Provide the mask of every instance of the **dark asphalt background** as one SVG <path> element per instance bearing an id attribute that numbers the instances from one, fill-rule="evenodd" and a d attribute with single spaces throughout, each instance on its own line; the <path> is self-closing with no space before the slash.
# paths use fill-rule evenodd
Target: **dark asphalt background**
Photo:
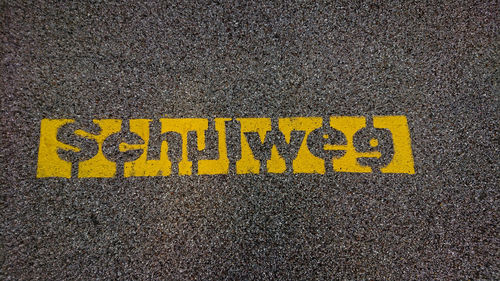
<path id="1" fill-rule="evenodd" d="M 2 1 L 1 8 L 1 279 L 14 280 L 112 279 L 217 280 L 298 280 L 371 279 L 404 280 L 499 279 L 499 133 L 499 72 L 498 1 L 393 2 L 331 3 L 327 1 L 300 1 L 283 4 L 252 2 L 172 2 L 160 4 L 82 3 Z M 416 174 L 240 175 L 112 179 L 36 179 L 36 168 L 41 118 L 74 118 L 88 121 L 94 118 L 228 117 L 272 117 L 350 115 L 393 115 L 406 115 L 410 126 Z"/>

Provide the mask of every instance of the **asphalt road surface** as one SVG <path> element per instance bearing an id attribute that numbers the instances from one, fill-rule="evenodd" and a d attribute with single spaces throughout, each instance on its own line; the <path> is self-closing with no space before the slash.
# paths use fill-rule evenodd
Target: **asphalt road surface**
<path id="1" fill-rule="evenodd" d="M 136 4 L 117 2 L 1 1 L 1 171 L 0 278 L 8 280 L 99 280 L 369 280 L 500 280 L 499 257 L 499 36 L 498 25 L 500 8 L 497 1 L 450 1 L 412 2 L 372 1 L 363 3 L 319 1 L 256 2 L 250 1 L 190 1 Z M 81 178 L 36 178 L 41 119 L 75 119 L 83 124 L 93 119 L 172 118 L 258 117 L 365 116 L 369 119 L 378 115 L 404 115 L 408 121 L 416 174 L 351 173 L 303 174 L 235 174 L 204 176 Z"/>

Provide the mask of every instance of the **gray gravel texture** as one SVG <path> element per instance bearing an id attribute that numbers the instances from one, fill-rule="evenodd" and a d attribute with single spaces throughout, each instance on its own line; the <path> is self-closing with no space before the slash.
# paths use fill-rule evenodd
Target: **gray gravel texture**
<path id="1" fill-rule="evenodd" d="M 497 1 L 336 2 L 325 1 L 269 2 L 189 1 L 156 3 L 56 1 L 2 1 L 1 8 L 1 243 L 1 279 L 18 280 L 106 279 L 111 280 L 340 280 L 344 279 L 413 280 L 500 279 L 499 258 L 499 88 L 499 5 Z M 89 121 L 93 118 L 228 117 L 270 117 L 352 115 L 394 115 L 408 116 L 416 170 L 416 175 L 335 173 L 330 175 L 232 175 L 153 178 L 71 179 L 35 179 L 41 118 L 72 118 Z"/>

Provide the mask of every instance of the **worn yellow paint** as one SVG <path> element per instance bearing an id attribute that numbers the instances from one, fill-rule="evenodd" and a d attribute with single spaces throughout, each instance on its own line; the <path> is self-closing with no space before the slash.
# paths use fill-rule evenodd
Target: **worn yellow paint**
<path id="1" fill-rule="evenodd" d="M 218 133 L 218 148 L 219 158 L 214 160 L 209 160 L 203 159 L 198 161 L 198 174 L 205 175 L 223 174 L 227 174 L 229 170 L 229 160 L 227 152 L 226 135 L 225 122 L 232 120 L 229 118 L 215 118 L 215 129 Z"/>
<path id="2" fill-rule="evenodd" d="M 93 158 L 79 163 L 78 178 L 100 177 L 114 177 L 116 173 L 116 163 L 109 160 L 105 157 L 102 150 L 102 146 L 106 138 L 113 134 L 120 132 L 122 120 L 116 119 L 95 119 L 92 121 L 101 128 L 101 132 L 97 135 L 92 134 L 81 130 L 76 130 L 75 134 L 85 138 L 95 140 L 98 145 L 98 152 Z"/>
<path id="3" fill-rule="evenodd" d="M 71 178 L 73 164 L 60 158 L 58 152 L 62 150 L 79 152 L 80 148 L 63 143 L 57 139 L 58 132 L 64 125 L 74 123 L 74 119 L 42 119 L 40 127 L 40 139 L 37 170 L 37 177 L 58 177 Z M 167 176 L 171 174 L 172 164 L 168 156 L 169 145 L 166 140 L 161 143 L 161 157 L 155 160 L 148 160 L 148 150 L 151 119 L 133 119 L 129 121 L 130 132 L 139 136 L 143 141 L 135 144 L 119 143 L 119 149 L 122 153 L 131 150 L 143 150 L 138 159 L 124 163 L 123 172 L 124 177 L 153 176 Z M 343 133 L 348 143 L 341 145 L 324 144 L 324 150 L 346 151 L 343 156 L 332 159 L 331 166 L 335 172 L 371 173 L 373 168 L 359 164 L 359 158 L 381 158 L 381 151 L 359 152 L 354 146 L 354 134 L 366 126 L 366 118 L 361 116 L 333 116 L 328 120 L 331 127 Z M 296 156 L 292 161 L 292 173 L 325 173 L 325 160 L 313 155 L 307 145 L 307 139 L 311 132 L 323 126 L 322 117 L 292 117 L 278 119 L 278 129 L 284 134 L 286 143 L 290 144 L 292 131 L 302 131 L 306 133 Z M 381 169 L 381 173 L 415 173 L 410 134 L 406 116 L 375 116 L 372 123 L 375 128 L 389 130 L 392 134 L 394 155 L 390 163 Z M 98 146 L 98 153 L 90 159 L 78 163 L 78 178 L 96 177 L 113 177 L 117 175 L 116 163 L 107 159 L 103 154 L 102 147 L 105 140 L 110 136 L 121 131 L 122 119 L 98 119 L 92 121 L 102 129 L 97 135 L 80 130 L 74 131 L 76 135 L 95 141 Z M 179 163 L 179 175 L 189 175 L 193 174 L 192 163 L 188 158 L 188 148 L 187 137 L 189 132 L 197 132 L 197 150 L 204 150 L 206 145 L 205 133 L 208 128 L 208 120 L 203 118 L 161 118 L 161 133 L 174 132 L 180 134 L 182 139 L 182 157 Z M 255 158 L 244 133 L 257 132 L 261 142 L 265 143 L 266 135 L 273 129 L 270 118 L 237 118 L 240 124 L 241 150 L 241 159 L 236 162 L 236 174 L 259 173 L 261 162 Z M 198 160 L 198 174 L 203 175 L 225 174 L 229 172 L 228 145 L 226 141 L 226 122 L 232 118 L 214 118 L 215 128 L 218 134 L 218 158 Z M 287 169 L 285 161 L 274 144 L 271 149 L 271 157 L 266 163 L 267 173 L 283 173 Z M 379 140 L 375 138 L 369 140 L 370 147 L 377 148 Z M 328 139 L 328 135 L 322 137 Z"/>
<path id="4" fill-rule="evenodd" d="M 347 141 L 346 145 L 332 145 L 328 144 L 324 145 L 324 150 L 340 150 L 345 151 L 345 155 L 339 158 L 334 158 L 332 161 L 334 171 L 343 172 L 351 172 L 368 173 L 372 172 L 371 167 L 360 165 L 357 160 L 358 158 L 367 157 L 373 157 L 377 158 L 381 157 L 381 153 L 377 151 L 373 152 L 357 152 L 353 143 L 353 137 L 355 133 L 366 126 L 366 121 L 365 117 L 345 117 L 341 116 L 339 117 L 335 116 L 330 118 L 330 125 L 331 127 L 340 131 L 345 135 Z"/>
<path id="5" fill-rule="evenodd" d="M 374 138 L 369 140 L 371 141 L 369 142 L 371 147 L 377 147 L 378 145 L 378 140 Z"/>
<path id="6" fill-rule="evenodd" d="M 280 118 L 278 126 L 280 130 L 285 136 L 286 141 L 290 144 L 291 132 L 294 131 L 305 131 L 305 136 L 298 152 L 297 156 L 292 163 L 294 173 L 316 173 L 323 174 L 325 173 L 324 160 L 313 155 L 309 150 L 307 143 L 307 138 L 312 131 L 321 127 L 323 121 L 321 117 L 295 117 L 291 118 Z"/>
<path id="7" fill-rule="evenodd" d="M 373 123 L 375 128 L 382 128 L 387 129 L 392 133 L 393 139 L 394 155 L 392 161 L 385 167 L 381 168 L 381 173 L 401 173 L 414 174 L 414 163 L 411 146 L 411 140 L 407 120 L 405 116 L 373 116 Z"/>
<path id="8" fill-rule="evenodd" d="M 258 132 L 261 142 L 264 143 L 266 134 L 268 132 L 271 130 L 271 118 L 239 118 L 235 120 L 240 121 L 241 129 L 241 159 L 236 162 L 236 174 L 245 174 L 249 173 L 258 174 L 260 167 L 260 161 L 255 158 L 253 153 L 247 141 L 246 137 L 243 133 L 250 132 Z"/>
<path id="9" fill-rule="evenodd" d="M 59 159 L 58 150 L 69 150 L 79 152 L 79 148 L 63 143 L 57 140 L 57 134 L 59 129 L 66 124 L 69 124 L 75 121 L 71 119 L 41 119 L 40 134 L 40 139 L 38 156 L 37 177 L 41 178 L 44 177 L 58 177 L 71 178 L 71 171 L 72 163 Z"/>
<path id="10" fill-rule="evenodd" d="M 171 163 L 168 157 L 168 145 L 166 141 L 161 142 L 160 155 L 160 159 L 156 160 L 147 160 L 148 151 L 148 147 L 150 136 L 150 125 L 151 119 L 131 119 L 129 122 L 130 132 L 137 134 L 143 140 L 143 144 L 133 144 L 121 143 L 119 146 L 119 151 L 124 152 L 131 150 L 142 150 L 143 152 L 139 158 L 133 161 L 124 163 L 124 177 L 155 176 L 168 176 L 171 172 Z"/>
<path id="11" fill-rule="evenodd" d="M 198 150 L 205 150 L 205 132 L 208 128 L 208 120 L 200 118 L 180 118 L 176 119 L 168 118 L 159 119 L 162 125 L 161 133 L 172 132 L 179 133 L 182 138 L 182 158 L 179 164 L 179 175 L 192 175 L 192 161 L 189 161 L 188 156 L 188 149 L 187 138 L 188 132 L 195 131 L 197 134 L 197 142 Z"/>
<path id="12" fill-rule="evenodd" d="M 282 173 L 286 171 L 286 164 L 285 160 L 281 157 L 275 145 L 274 144 L 271 150 L 271 158 L 266 162 L 267 172 L 270 173 Z"/>

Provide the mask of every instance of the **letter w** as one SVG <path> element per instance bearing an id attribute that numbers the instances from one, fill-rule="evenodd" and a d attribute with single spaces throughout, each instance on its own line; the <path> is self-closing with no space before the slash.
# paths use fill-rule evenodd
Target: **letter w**
<path id="1" fill-rule="evenodd" d="M 284 134 L 276 129 L 266 134 L 264 142 L 262 142 L 257 132 L 246 132 L 244 133 L 255 158 L 260 161 L 260 173 L 266 172 L 273 173 L 282 173 L 284 172 L 291 173 L 292 169 L 292 162 L 297 156 L 301 144 L 306 133 L 302 131 L 292 131 L 291 134 L 289 143 L 287 143 Z"/>

